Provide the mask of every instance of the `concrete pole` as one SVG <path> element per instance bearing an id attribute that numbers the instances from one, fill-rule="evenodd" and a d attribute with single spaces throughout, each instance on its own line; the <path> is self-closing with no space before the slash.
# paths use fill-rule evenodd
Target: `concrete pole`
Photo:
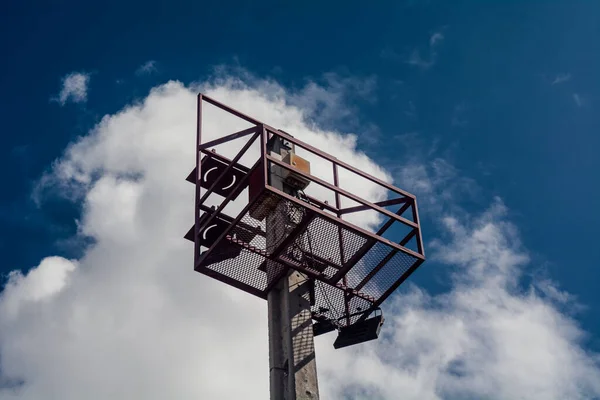
<path id="1" fill-rule="evenodd" d="M 283 338 L 283 326 L 282 311 L 281 307 L 282 303 L 282 280 L 268 293 L 268 323 L 269 339 L 270 395 L 270 400 L 279 399 L 285 399 L 286 383 L 287 377 L 286 358 L 284 353 Z"/>
<path id="2" fill-rule="evenodd" d="M 311 285 L 306 276 L 296 271 L 292 271 L 284 282 L 284 303 L 287 310 L 288 324 L 284 329 L 286 337 L 291 344 L 291 350 L 287 358 L 293 361 L 289 363 L 289 386 L 290 400 L 310 400 L 319 399 L 317 372 L 309 294 Z"/>
<path id="3" fill-rule="evenodd" d="M 268 294 L 268 310 L 270 381 L 270 400 L 314 400 L 319 399 L 314 342 L 310 305 L 310 283 L 303 274 L 293 271 L 279 281 Z M 279 209 L 271 212 L 266 218 L 266 241 L 267 249 L 273 249 L 289 232 L 293 227 L 292 223 L 297 221 L 287 221 L 286 210 Z M 282 180 L 278 168 L 271 169 L 271 185 L 289 193 Z M 281 141 L 276 141 L 271 152 L 271 156 L 283 158 L 287 150 L 281 146 Z M 267 262 L 267 271 L 275 266 Z M 281 202 L 278 209 L 285 205 Z"/>

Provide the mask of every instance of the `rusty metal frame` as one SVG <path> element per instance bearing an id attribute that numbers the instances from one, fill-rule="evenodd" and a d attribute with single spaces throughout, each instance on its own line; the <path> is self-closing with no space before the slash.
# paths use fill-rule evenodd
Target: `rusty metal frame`
<path id="1" fill-rule="evenodd" d="M 425 256 L 416 200 L 415 196 L 384 181 L 368 174 L 284 132 L 246 115 L 207 96 L 199 93 L 197 108 L 196 166 L 186 179 L 196 185 L 195 208 L 195 226 L 191 229 L 195 243 L 194 260 L 194 269 L 216 279 L 265 299 L 268 292 L 278 279 L 273 279 L 264 291 L 203 266 L 203 262 L 222 241 L 229 241 L 289 268 L 305 273 L 311 279 L 318 279 L 344 292 L 345 310 L 349 325 L 350 317 L 349 300 L 355 296 L 371 302 L 373 311 L 424 262 Z M 208 225 L 233 200 L 233 194 L 247 185 L 251 174 L 260 168 L 265 193 L 271 194 L 305 208 L 309 213 L 299 226 L 292 232 L 294 237 L 306 228 L 313 218 L 319 217 L 337 226 L 339 233 L 340 266 L 323 260 L 326 265 L 334 267 L 337 271 L 332 277 L 324 279 L 324 275 L 281 255 L 287 244 L 286 239 L 270 254 L 233 238 L 230 233 L 237 224 L 245 224 L 241 220 L 253 205 L 251 200 L 235 218 L 226 216 L 233 221 L 219 236 L 215 242 L 201 255 L 197 238 L 203 227 Z M 268 154 L 268 143 L 274 136 L 280 137 L 300 148 L 330 163 L 333 173 L 333 184 L 309 174 L 300 171 Z M 273 164 L 291 171 L 335 194 L 335 205 L 308 196 L 308 203 L 271 186 L 269 180 L 268 167 Z M 252 124 L 253 126 L 211 141 L 202 143 L 202 105 L 204 101 Z M 416 260 L 387 290 L 376 299 L 359 291 L 399 252 L 405 253 Z M 340 167 L 395 194 L 393 198 L 377 202 L 371 202 L 340 187 L 339 172 Z M 391 248 L 389 252 L 354 288 L 348 287 L 346 276 L 359 259 L 365 256 L 379 242 Z M 240 168 L 246 173 L 217 208 L 210 208 L 203 204 L 223 177 L 234 167 Z M 209 155 L 226 164 L 225 168 L 203 195 L 200 187 L 202 154 Z M 387 221 L 374 233 L 343 220 L 343 215 L 375 210 L 379 215 L 387 217 Z M 344 246 L 341 233 L 343 228 L 367 238 L 366 243 L 349 259 L 345 261 Z M 231 160 L 209 149 L 246 136 L 250 138 L 236 156 Z M 260 139 L 260 156 L 250 169 L 237 163 L 257 139 Z M 396 243 L 381 236 L 395 223 L 400 223 L 410 228 L 409 233 Z M 360 205 L 342 208 L 341 197 L 351 200 Z M 385 208 L 394 205 L 402 205 L 395 214 Z M 412 238 L 416 244 L 416 251 L 405 247 Z M 402 216 L 410 207 L 412 221 Z M 200 218 L 202 212 L 209 214 L 200 227 Z M 281 276 L 288 272 L 283 270 Z"/>
<path id="2" fill-rule="evenodd" d="M 257 131 L 243 147 L 237 155 L 229 163 L 226 167 L 213 183 L 206 191 L 204 195 L 198 200 L 197 205 L 204 203 L 220 182 L 222 178 L 226 176 L 229 171 L 233 168 L 254 142 L 257 138 L 259 134 Z M 225 205 L 232 199 L 235 192 L 235 190 L 232 190 L 232 194 L 228 196 Z M 247 173 L 244 179 L 250 175 Z M 240 187 L 239 183 L 234 187 Z"/>
<path id="3" fill-rule="evenodd" d="M 411 198 L 415 198 L 416 197 L 412 194 L 396 187 L 382 180 L 356 168 L 340 160 L 333 156 L 306 143 L 301 141 L 285 132 L 269 127 L 266 124 L 265 126 L 270 134 L 276 135 L 286 139 L 286 140 L 307 151 L 331 162 L 341 167 L 385 188 L 399 195 Z"/>
<path id="4" fill-rule="evenodd" d="M 257 132 L 257 126 L 253 126 L 251 127 L 232 134 L 210 141 L 203 144 L 200 144 L 198 148 L 201 150 L 211 147 L 219 145 L 228 141 L 231 141 L 248 135 Z"/>
<path id="5" fill-rule="evenodd" d="M 333 185 L 319 178 L 296 169 L 293 167 L 269 155 L 266 155 L 266 159 L 270 162 L 275 164 L 290 171 L 293 171 L 297 174 L 321 186 L 333 191 L 365 206 L 369 209 L 374 210 L 413 228 L 417 228 L 417 225 L 413 222 L 406 219 L 397 214 L 395 214 L 371 202 L 349 192 L 335 185 Z M 337 213 L 341 211 L 336 208 Z"/>
<path id="6" fill-rule="evenodd" d="M 404 197 L 399 198 L 391 199 L 383 201 L 372 203 L 380 207 L 385 207 L 393 205 L 401 204 L 405 203 L 411 199 Z M 340 215 L 362 211 L 369 210 L 369 206 L 362 205 L 360 206 L 356 206 L 344 208 L 339 210 Z"/>

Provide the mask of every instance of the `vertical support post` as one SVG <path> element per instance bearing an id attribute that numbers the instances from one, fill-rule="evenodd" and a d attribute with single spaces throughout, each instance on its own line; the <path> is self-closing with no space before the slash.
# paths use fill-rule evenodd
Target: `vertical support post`
<path id="1" fill-rule="evenodd" d="M 196 171 L 195 194 L 194 204 L 195 214 L 194 249 L 194 267 L 196 267 L 200 256 L 200 246 L 198 241 L 199 229 L 200 209 L 198 205 L 198 202 L 201 197 L 201 154 L 200 150 L 202 126 L 202 100 L 203 102 L 202 94 L 198 94 L 197 99 L 197 121 L 196 144 L 195 153 L 196 151 Z"/>
<path id="2" fill-rule="evenodd" d="M 286 304 L 288 322 L 286 335 L 291 345 L 288 355 L 288 400 L 309 400 L 319 399 L 313 328 L 310 304 L 310 287 L 313 283 L 303 274 L 293 270 L 284 282 L 284 300 Z"/>
<path id="3" fill-rule="evenodd" d="M 268 304 L 269 332 L 270 400 L 314 400 L 319 399 L 310 298 L 310 281 L 303 274 L 293 271 L 285 276 L 272 288 L 267 297 Z M 298 221 L 290 220 L 286 202 L 282 201 L 266 218 L 266 248 L 271 250 L 277 247 Z M 266 133 L 263 129 L 261 140 L 264 155 L 270 150 L 273 157 L 282 158 L 287 150 L 281 144 L 281 140 L 276 140 L 272 149 L 265 149 Z M 280 177 L 277 167 L 267 171 L 271 185 L 283 191 L 290 192 Z M 267 268 L 278 268 L 271 262 L 267 262 Z"/>
<path id="4" fill-rule="evenodd" d="M 340 261 L 343 266 L 346 261 L 345 258 L 342 230 L 341 226 L 338 226 L 339 247 L 340 255 Z M 350 325 L 349 297 L 348 293 L 344 293 L 344 298 L 346 317 L 346 324 Z M 337 216 L 338 218 L 342 218 L 342 213 L 338 211 L 341 210 L 341 196 L 337 191 L 335 194 L 335 200 L 337 211 L 338 209 Z M 339 175 L 338 168 L 337 164 L 333 163 L 333 173 L 334 185 L 339 188 Z M 347 278 L 345 274 L 342 278 L 342 282 L 345 287 L 348 287 Z"/>
<path id="5" fill-rule="evenodd" d="M 282 298 L 283 294 L 283 278 L 270 290 L 267 296 L 268 306 L 268 323 L 269 345 L 269 360 L 270 400 L 285 399 L 286 385 L 287 377 L 286 358 L 283 340 L 283 329 L 284 323 L 282 306 L 283 302 Z"/>

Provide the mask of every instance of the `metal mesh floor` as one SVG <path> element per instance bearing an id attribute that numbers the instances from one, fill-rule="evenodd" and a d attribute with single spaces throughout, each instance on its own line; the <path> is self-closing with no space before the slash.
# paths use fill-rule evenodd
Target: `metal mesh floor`
<path id="1" fill-rule="evenodd" d="M 405 273 L 420 260 L 385 243 L 366 236 L 359 231 L 336 223 L 335 218 L 330 219 L 277 195 L 270 192 L 264 192 L 247 210 L 223 238 L 215 244 L 210 252 L 204 252 L 196 266 L 197 271 L 236 286 L 260 297 L 266 298 L 269 288 L 291 269 L 304 273 L 308 279 L 315 279 L 313 312 L 327 319 L 338 320 L 341 326 L 354 322 L 360 316 L 360 312 L 368 310 L 401 279 L 406 279 Z M 339 276 L 338 272 L 349 265 L 349 261 L 353 264 L 345 275 Z M 269 207 L 270 213 L 260 212 L 259 207 Z M 268 218 L 258 219 L 252 216 L 268 215 Z"/>

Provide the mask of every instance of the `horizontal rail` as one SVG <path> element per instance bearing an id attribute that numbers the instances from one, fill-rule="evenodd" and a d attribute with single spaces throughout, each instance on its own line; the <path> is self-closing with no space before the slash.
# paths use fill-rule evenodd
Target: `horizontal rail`
<path id="1" fill-rule="evenodd" d="M 323 202 L 308 195 L 306 195 L 306 197 L 310 203 L 311 203 L 322 209 L 326 209 L 336 213 L 338 212 L 337 208 L 332 206 L 325 202 Z"/>
<path id="2" fill-rule="evenodd" d="M 215 106 L 236 116 L 248 122 L 258 125 L 262 124 L 261 122 L 247 115 L 228 106 L 212 98 L 202 94 L 202 99 L 207 102 Z"/>
<path id="3" fill-rule="evenodd" d="M 412 256 L 416 258 L 423 259 L 423 256 L 415 252 L 385 238 L 378 236 L 373 233 L 352 224 L 333 215 L 327 213 L 312 205 L 302 201 L 278 189 L 267 185 L 266 190 L 297 204 L 306 207 L 335 224 L 341 225 L 350 230 L 356 232 L 374 240 L 399 250 L 402 252 Z"/>
<path id="4" fill-rule="evenodd" d="M 346 169 L 370 181 L 378 184 L 396 193 L 407 197 L 414 198 L 416 197 L 412 194 L 396 187 L 382 180 L 364 172 L 340 160 L 335 157 L 316 148 L 306 143 L 301 141 L 286 133 L 276 129 L 267 129 L 270 133 L 283 138 L 293 143 L 299 147 L 328 160 L 333 163 Z"/>
<path id="5" fill-rule="evenodd" d="M 344 196 L 348 198 L 364 205 L 385 215 L 413 228 L 419 227 L 417 224 L 400 216 L 359 197 L 347 191 L 309 174 L 303 172 L 267 154 L 266 158 L 270 161 L 299 175 L 307 179 Z"/>
<path id="6" fill-rule="evenodd" d="M 407 202 L 410 198 L 404 197 L 402 198 L 393 199 L 377 202 L 373 204 L 382 207 L 399 204 Z M 340 214 L 344 214 L 362 211 L 368 210 L 370 208 L 365 205 L 345 208 L 339 210 Z"/>
<path id="7" fill-rule="evenodd" d="M 256 132 L 258 128 L 257 126 L 255 126 L 230 134 L 225 136 L 199 145 L 199 150 L 214 146 L 243 137 Z"/>

